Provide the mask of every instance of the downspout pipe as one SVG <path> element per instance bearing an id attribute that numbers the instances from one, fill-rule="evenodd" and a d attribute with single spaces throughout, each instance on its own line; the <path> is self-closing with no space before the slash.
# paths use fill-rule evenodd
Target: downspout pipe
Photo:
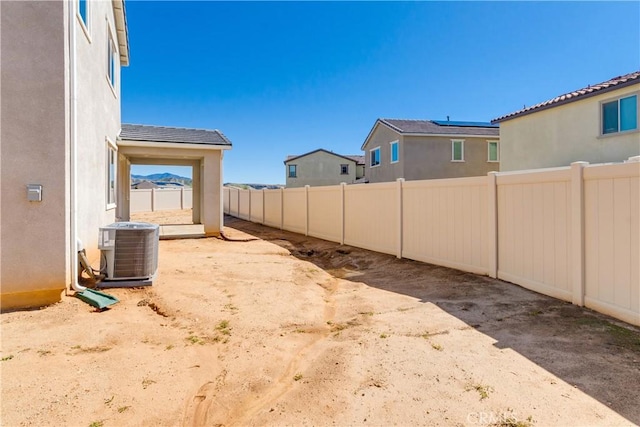
<path id="1" fill-rule="evenodd" d="M 78 282 L 78 252 L 82 249 L 78 236 L 77 218 L 78 214 L 77 193 L 77 101 L 77 51 L 76 46 L 77 34 L 76 15 L 77 1 L 67 2 L 69 13 L 69 66 L 70 88 L 70 201 L 70 236 L 69 247 L 71 270 L 71 286 L 75 292 L 85 291 L 86 287 L 81 286 Z"/>

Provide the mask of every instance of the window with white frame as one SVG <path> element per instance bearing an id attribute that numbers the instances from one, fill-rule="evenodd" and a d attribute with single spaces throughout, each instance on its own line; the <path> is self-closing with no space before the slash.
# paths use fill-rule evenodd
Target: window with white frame
<path id="1" fill-rule="evenodd" d="M 451 161 L 456 162 L 463 162 L 464 160 L 464 140 L 451 140 L 452 146 L 451 150 L 452 152 L 452 156 Z"/>
<path id="2" fill-rule="evenodd" d="M 378 147 L 371 150 L 370 151 L 370 166 L 372 167 L 380 165 L 380 147 Z"/>
<path id="3" fill-rule="evenodd" d="M 107 77 L 109 82 L 114 89 L 116 88 L 116 75 L 117 67 L 118 63 L 116 46 L 111 33 L 108 29 L 108 44 L 107 67 Z"/>
<path id="4" fill-rule="evenodd" d="M 111 208 L 115 207 L 116 203 L 116 175 L 117 155 L 117 151 L 115 145 L 111 141 L 107 139 L 107 180 L 106 196 L 107 208 Z"/>
<path id="5" fill-rule="evenodd" d="M 638 129 L 638 95 L 632 95 L 601 103 L 601 108 L 602 124 L 601 129 L 602 135 L 629 131 Z"/>
<path id="6" fill-rule="evenodd" d="M 288 177 L 291 178 L 296 178 L 297 176 L 297 165 L 293 164 L 289 164 L 291 165 L 288 165 Z"/>
<path id="7" fill-rule="evenodd" d="M 390 159 L 391 159 L 390 163 L 395 163 L 399 161 L 399 142 L 397 141 L 393 141 L 391 142 L 390 143 Z"/>
<path id="8" fill-rule="evenodd" d="M 499 162 L 499 145 L 498 141 L 488 141 L 488 162 Z"/>
<path id="9" fill-rule="evenodd" d="M 340 165 L 341 175 L 348 175 L 349 173 L 349 165 L 347 164 L 342 164 Z"/>

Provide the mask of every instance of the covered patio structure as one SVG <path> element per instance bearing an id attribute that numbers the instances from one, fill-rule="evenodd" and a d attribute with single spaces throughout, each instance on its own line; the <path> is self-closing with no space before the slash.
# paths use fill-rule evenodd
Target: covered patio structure
<path id="1" fill-rule="evenodd" d="M 188 166 L 192 167 L 193 209 L 192 218 L 194 224 L 203 224 L 205 236 L 218 236 L 223 228 L 222 178 L 224 151 L 232 148 L 231 142 L 219 130 L 212 130 L 166 127 L 130 124 L 123 124 L 118 143 L 117 217 L 121 222 L 130 220 L 131 165 L 157 165 Z"/>

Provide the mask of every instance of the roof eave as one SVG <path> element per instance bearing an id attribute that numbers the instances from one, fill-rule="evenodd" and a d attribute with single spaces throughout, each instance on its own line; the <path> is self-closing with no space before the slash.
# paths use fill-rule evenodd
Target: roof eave
<path id="1" fill-rule="evenodd" d="M 464 137 L 473 138 L 500 138 L 499 134 L 494 135 L 478 134 L 447 134 L 425 133 L 403 133 L 402 136 L 422 137 L 426 136 L 435 137 L 447 137 L 460 138 Z"/>
<path id="2" fill-rule="evenodd" d="M 129 66 L 129 53 L 128 32 L 126 20 L 126 15 L 124 3 L 124 0 L 112 0 L 113 10 L 114 10 L 116 31 L 120 56 L 120 62 L 122 66 Z"/>
<path id="3" fill-rule="evenodd" d="M 385 121 L 385 120 L 378 118 L 367 136 L 360 149 L 364 151 L 364 147 L 366 146 L 370 139 L 370 138 L 376 129 L 379 124 L 383 124 L 391 130 L 399 134 L 399 135 L 403 135 L 402 131 L 394 126 Z"/>
<path id="4" fill-rule="evenodd" d="M 127 139 L 117 139 L 117 146 L 128 147 L 138 147 L 161 148 L 179 148 L 188 149 L 211 150 L 228 150 L 232 148 L 231 145 L 212 143 L 201 143 L 181 142 L 159 141 L 154 141 L 146 139 L 145 140 Z"/>
<path id="5" fill-rule="evenodd" d="M 523 116 L 553 108 L 570 103 L 590 98 L 591 97 L 603 94 L 637 84 L 640 84 L 640 79 L 631 79 L 626 81 L 603 89 L 597 90 L 581 95 L 569 98 L 550 104 L 513 113 L 494 119 L 490 122 L 493 124 L 499 123 Z"/>
<path id="6" fill-rule="evenodd" d="M 325 149 L 320 148 L 291 158 L 284 160 L 284 164 L 288 164 L 287 163 L 292 161 L 309 155 L 314 154 L 321 151 L 344 159 L 355 163 L 358 164 L 355 160 L 340 154 L 334 153 Z"/>

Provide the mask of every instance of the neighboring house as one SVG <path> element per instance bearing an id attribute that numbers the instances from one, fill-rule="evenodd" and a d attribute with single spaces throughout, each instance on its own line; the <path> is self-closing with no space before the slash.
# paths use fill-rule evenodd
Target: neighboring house
<path id="1" fill-rule="evenodd" d="M 159 186 L 153 182 L 145 180 L 144 180 L 137 183 L 131 185 L 131 189 L 151 189 L 158 188 Z"/>
<path id="2" fill-rule="evenodd" d="M 336 185 L 344 182 L 351 185 L 364 176 L 364 156 L 358 155 L 341 155 L 322 149 L 319 149 L 302 155 L 288 156 L 284 162 L 286 171 L 286 188 L 301 187 L 306 185 L 315 186 L 321 186 Z"/>
<path id="3" fill-rule="evenodd" d="M 91 263 L 99 266 L 98 227 L 129 218 L 130 164 L 188 164 L 194 166 L 194 218 L 194 222 L 202 222 L 207 235 L 219 234 L 222 224 L 222 150 L 231 148 L 231 144 L 220 132 L 136 126 L 121 125 L 121 99 L 120 68 L 129 62 L 128 34 L 123 0 L 101 1 L 0 1 L 1 96 L 0 138 L 2 142 L 0 176 L 0 197 L 2 201 L 0 220 L 0 309 L 7 309 L 42 306 L 59 301 L 63 292 L 70 287 L 78 289 L 78 249 L 84 248 Z"/>
<path id="4" fill-rule="evenodd" d="M 131 189 L 144 189 L 165 188 L 183 188 L 185 187 L 182 183 L 178 182 L 153 181 L 152 181 L 144 180 L 139 182 L 131 184 Z"/>
<path id="5" fill-rule="evenodd" d="M 501 170 L 505 171 L 552 167 L 566 166 L 576 161 L 586 161 L 591 163 L 618 162 L 640 154 L 639 112 L 640 84 L 640 70 L 607 81 L 565 94 L 549 100 L 495 119 L 492 123 L 499 123 L 502 143 L 501 156 Z"/>
<path id="6" fill-rule="evenodd" d="M 362 146 L 365 156 L 367 180 L 372 183 L 393 181 L 402 178 L 409 180 L 416 180 L 478 176 L 500 169 L 500 139 L 498 126 L 489 123 L 444 121 L 383 119 L 379 118 L 375 123 Z"/>

